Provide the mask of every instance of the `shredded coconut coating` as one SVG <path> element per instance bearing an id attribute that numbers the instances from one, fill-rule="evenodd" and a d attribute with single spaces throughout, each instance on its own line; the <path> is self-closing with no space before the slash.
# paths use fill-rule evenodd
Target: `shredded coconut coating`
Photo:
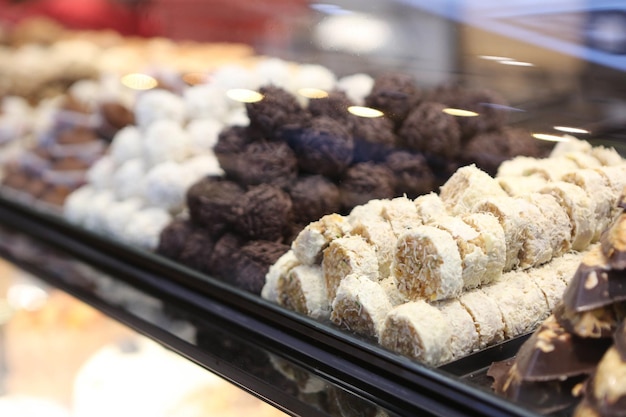
<path id="1" fill-rule="evenodd" d="M 592 241 L 596 227 L 594 214 L 595 208 L 595 204 L 583 189 L 577 185 L 561 181 L 551 182 L 539 191 L 542 193 L 553 195 L 566 211 L 567 211 L 572 228 L 572 249 L 577 250 L 584 250 Z"/>
<path id="2" fill-rule="evenodd" d="M 553 274 L 567 285 L 568 285 L 577 269 L 584 257 L 588 252 L 597 248 L 599 244 L 591 244 L 585 251 L 571 251 L 566 253 L 561 256 L 555 258 L 549 263 L 549 267 Z"/>
<path id="3" fill-rule="evenodd" d="M 504 231 L 497 217 L 490 213 L 470 213 L 462 216 L 463 221 L 478 232 L 478 237 L 470 242 L 481 248 L 482 252 L 486 255 L 487 259 L 481 275 L 481 285 L 490 283 L 500 278 L 504 269 L 506 261 L 506 241 Z"/>
<path id="4" fill-rule="evenodd" d="M 300 262 L 295 255 L 293 250 L 289 250 L 282 255 L 274 264 L 270 266 L 265 278 L 265 283 L 261 292 L 262 299 L 263 298 L 273 302 L 278 303 L 278 298 L 277 287 L 280 277 L 286 277 L 289 271 L 296 266 L 300 265 Z"/>
<path id="5" fill-rule="evenodd" d="M 459 300 L 454 299 L 440 302 L 434 305 L 439 309 L 450 325 L 451 334 L 450 341 L 450 348 L 452 359 L 457 359 L 466 355 L 478 349 L 479 343 L 479 336 L 473 318 Z"/>
<path id="6" fill-rule="evenodd" d="M 552 195 L 539 193 L 532 193 L 524 197 L 539 208 L 542 216 L 539 220 L 545 228 L 545 232 L 550 243 L 551 251 L 551 258 L 560 256 L 571 249 L 571 225 L 569 217 L 565 210 Z"/>
<path id="7" fill-rule="evenodd" d="M 449 343 L 451 338 L 451 330 L 450 325 L 443 314 L 435 307 L 421 300 L 403 304 L 391 310 L 387 316 L 383 325 L 379 339 L 379 343 L 384 347 L 390 350 L 409 357 L 428 365 L 439 365 L 451 359 L 451 355 Z"/>
<path id="8" fill-rule="evenodd" d="M 423 224 L 428 224 L 440 216 L 449 214 L 446 209 L 445 205 L 438 194 L 431 192 L 432 193 L 425 194 L 418 197 L 414 200 L 414 204 L 419 217 Z"/>
<path id="9" fill-rule="evenodd" d="M 330 314 L 330 303 L 328 299 L 325 282 L 321 267 L 316 265 L 299 265 L 294 267 L 285 275 L 279 278 L 277 286 L 277 298 L 279 304 L 289 309 L 319 320 L 328 318 Z"/>
<path id="10" fill-rule="evenodd" d="M 466 292 L 459 297 L 459 301 L 472 317 L 478 334 L 478 341 L 477 348 L 482 349 L 488 346 L 495 344 L 504 340 L 504 324 L 501 313 L 495 301 L 480 289 Z"/>
<path id="11" fill-rule="evenodd" d="M 351 211 L 347 217 L 348 221 L 353 224 L 365 221 L 376 220 L 382 220 L 382 210 L 385 204 L 385 200 L 379 199 L 373 199 L 364 204 L 355 206 Z"/>
<path id="12" fill-rule="evenodd" d="M 376 253 L 376 257 L 381 278 L 384 278 L 390 275 L 391 267 L 393 259 L 393 251 L 397 238 L 390 224 L 380 217 L 379 219 L 363 219 L 363 221 L 353 223 L 352 234 L 361 236 L 374 247 Z"/>
<path id="13" fill-rule="evenodd" d="M 496 179 L 501 187 L 502 187 L 509 196 L 514 197 L 524 196 L 531 193 L 536 192 L 546 184 L 547 180 L 541 175 L 529 175 L 527 176 L 497 176 Z"/>
<path id="14" fill-rule="evenodd" d="M 487 197 L 503 197 L 507 195 L 495 179 L 472 164 L 458 169 L 441 187 L 440 192 L 440 196 L 448 212 L 455 215 L 471 212 L 475 205 Z"/>
<path id="15" fill-rule="evenodd" d="M 502 162 L 498 168 L 496 175 L 496 178 L 502 177 L 503 178 L 521 177 L 532 176 L 542 178 L 545 180 L 549 180 L 549 176 L 540 170 L 540 159 L 526 156 L 516 156 L 516 157 Z"/>
<path id="16" fill-rule="evenodd" d="M 553 252 L 550 232 L 551 226 L 547 219 L 536 204 L 529 200 L 521 198 L 516 198 L 515 201 L 520 207 L 519 213 L 526 221 L 522 230 L 523 236 L 522 248 L 518 254 L 519 261 L 518 268 L 525 269 L 548 262 L 552 258 Z"/>
<path id="17" fill-rule="evenodd" d="M 337 295 L 332 303 L 331 319 L 337 326 L 367 337 L 371 337 L 378 340 L 381 328 L 386 316 L 392 307 L 385 291 L 378 283 L 357 275 L 349 275 L 343 279 L 337 291 Z"/>
<path id="18" fill-rule="evenodd" d="M 405 231 L 413 228 L 422 224 L 422 220 L 416 208 L 414 201 L 406 197 L 399 197 L 393 199 L 384 201 L 381 212 L 381 216 L 390 224 L 393 231 L 396 236 L 400 235 Z"/>
<path id="19" fill-rule="evenodd" d="M 535 283 L 528 279 L 527 275 L 523 272 L 519 271 L 513 271 L 503 275 L 499 281 L 482 288 L 485 293 L 496 302 L 500 310 L 505 327 L 505 337 L 509 339 L 533 330 L 549 315 L 549 309 L 543 293 Z"/>
<path id="20" fill-rule="evenodd" d="M 544 295 L 549 311 L 552 312 L 559 301 L 561 301 L 564 292 L 567 286 L 564 281 L 558 275 L 554 273 L 550 263 L 548 263 L 537 268 L 532 268 L 526 271 L 525 272 L 530 280 L 538 286 Z"/>
<path id="21" fill-rule="evenodd" d="M 606 148 L 602 146 L 594 146 L 591 151 L 591 155 L 599 161 L 602 166 L 612 166 L 624 164 L 624 160 L 618 152 L 613 147 L 609 148 Z"/>
<path id="22" fill-rule="evenodd" d="M 382 287 L 386 294 L 391 304 L 395 306 L 405 303 L 409 301 L 405 295 L 398 289 L 397 281 L 393 275 L 390 276 L 379 281 L 380 286 Z"/>
<path id="23" fill-rule="evenodd" d="M 588 141 L 582 140 L 570 135 L 563 135 L 567 140 L 561 142 L 557 142 L 553 148 L 549 156 L 551 158 L 556 157 L 563 156 L 568 153 L 573 152 L 591 152 L 592 146 Z"/>
<path id="24" fill-rule="evenodd" d="M 336 297 L 336 292 L 343 278 L 351 274 L 357 274 L 366 277 L 371 280 L 378 281 L 379 277 L 378 263 L 374 247 L 370 244 L 361 236 L 347 236 L 333 240 L 323 252 L 322 268 L 327 290 L 328 299 L 332 300 Z"/>
<path id="25" fill-rule="evenodd" d="M 620 196 L 626 185 L 626 162 L 619 165 L 611 166 L 605 166 L 597 168 L 596 167 L 596 171 L 603 175 L 611 188 L 614 195 Z"/>
<path id="26" fill-rule="evenodd" d="M 409 299 L 414 300 L 424 299 L 432 301 L 450 298 L 460 295 L 463 287 L 462 266 L 462 260 L 456 242 L 450 233 L 432 226 L 423 225 L 406 232 L 398 239 L 394 252 L 393 273 L 397 281 L 399 290 Z"/>
<path id="27" fill-rule="evenodd" d="M 438 219 L 432 225 L 451 234 L 457 245 L 462 262 L 463 290 L 470 289 L 480 286 L 482 282 L 482 277 L 485 271 L 487 263 L 489 259 L 480 246 L 475 244 L 480 235 L 473 227 L 464 222 L 461 218 L 452 216 L 443 216 Z"/>
<path id="28" fill-rule="evenodd" d="M 331 241 L 347 234 L 351 228 L 346 218 L 338 214 L 330 214 L 323 217 L 319 220 L 311 223 L 303 229 L 292 243 L 292 249 L 295 255 L 301 263 L 308 265 L 320 264 L 323 251 Z"/>
<path id="29" fill-rule="evenodd" d="M 574 162 L 578 168 L 584 169 L 595 168 L 602 166 L 601 162 L 593 156 L 591 152 L 577 151 L 572 151 L 574 152 L 569 152 L 563 155 L 566 158 Z"/>

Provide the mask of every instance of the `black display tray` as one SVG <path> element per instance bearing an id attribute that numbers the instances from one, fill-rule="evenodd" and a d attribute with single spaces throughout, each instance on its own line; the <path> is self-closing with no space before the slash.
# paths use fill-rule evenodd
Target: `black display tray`
<path id="1" fill-rule="evenodd" d="M 484 372 L 491 362 L 510 358 L 526 337 L 514 339 L 436 369 L 428 367 L 387 351 L 375 344 L 333 327 L 284 309 L 257 296 L 151 253 L 124 245 L 69 224 L 59 217 L 15 201 L 5 195 L 0 195 L 0 223 L 2 227 L 2 255 L 46 278 L 51 282 L 196 362 L 294 415 L 344 415 L 325 407 L 313 407 L 302 399 L 302 392 L 295 396 L 273 389 L 272 382 L 247 375 L 245 366 L 235 366 L 217 358 L 210 349 L 178 340 L 165 328 L 156 328 L 130 309 L 122 310 L 114 300 L 94 296 L 92 284 L 73 272 L 58 267 L 53 260 L 68 259 L 104 273 L 120 284 L 127 285 L 173 309 L 218 327 L 229 335 L 273 355 L 328 385 L 357 404 L 367 404 L 390 415 L 409 416 L 538 416 L 530 410 L 498 397 L 491 392 Z M 43 247 L 33 254 L 32 246 Z"/>

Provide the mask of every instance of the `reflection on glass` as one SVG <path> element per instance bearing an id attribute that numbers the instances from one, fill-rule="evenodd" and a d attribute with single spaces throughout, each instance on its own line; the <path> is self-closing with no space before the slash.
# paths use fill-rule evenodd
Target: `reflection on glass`
<path id="1" fill-rule="evenodd" d="M 532 136 L 536 139 L 547 141 L 558 142 L 565 142 L 569 141 L 569 138 L 565 136 L 560 136 L 548 134 L 537 133 L 533 133 Z"/>
<path id="2" fill-rule="evenodd" d="M 361 117 L 374 118 L 381 117 L 385 114 L 379 110 L 368 107 L 360 106 L 349 106 L 348 111 L 352 114 Z"/>
<path id="3" fill-rule="evenodd" d="M 442 110 L 442 111 L 447 114 L 460 117 L 474 117 L 479 115 L 478 113 L 471 111 L 462 109 L 452 108 L 446 108 Z"/>
<path id="4" fill-rule="evenodd" d="M 14 309 L 22 309 L 30 311 L 34 311 L 43 307 L 47 300 L 48 296 L 45 290 L 38 286 L 33 284 L 14 284 L 8 289 L 7 296 L 8 304 Z"/>
<path id="5" fill-rule="evenodd" d="M 569 133 L 588 134 L 589 132 L 590 131 L 584 129 L 572 127 L 564 126 L 554 126 L 553 128 L 556 130 L 563 132 Z"/>
<path id="6" fill-rule="evenodd" d="M 529 62 L 528 62 L 507 59 L 499 61 L 498 61 L 500 64 L 514 66 L 516 66 L 531 67 L 535 65 Z"/>
<path id="7" fill-rule="evenodd" d="M 139 90 L 148 90 L 154 88 L 158 85 L 158 81 L 153 77 L 146 74 L 136 73 L 132 73 L 123 76 L 120 81 L 125 86 L 132 89 Z"/>
<path id="8" fill-rule="evenodd" d="M 261 94 L 253 90 L 245 89 L 231 89 L 226 92 L 227 97 L 233 100 L 245 103 L 252 103 L 261 101 L 265 97 Z"/>
<path id="9" fill-rule="evenodd" d="M 299 94 L 304 97 L 314 99 L 320 99 L 328 97 L 328 92 L 325 91 L 321 89 L 313 88 L 302 88 L 298 90 L 298 94 Z"/>

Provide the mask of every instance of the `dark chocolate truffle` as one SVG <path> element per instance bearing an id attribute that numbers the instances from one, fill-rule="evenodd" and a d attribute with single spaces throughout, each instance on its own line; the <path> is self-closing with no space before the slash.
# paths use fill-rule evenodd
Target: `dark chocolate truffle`
<path id="1" fill-rule="evenodd" d="M 260 88 L 259 92 L 263 95 L 263 99 L 257 102 L 251 103 L 246 103 L 247 112 L 250 122 L 250 128 L 257 130 L 269 139 L 273 138 L 277 129 L 285 125 L 294 123 L 298 124 L 301 123 L 306 113 L 294 96 L 282 88 L 272 85 L 268 85 Z"/>
<path id="2" fill-rule="evenodd" d="M 233 166 L 227 168 L 223 167 L 228 177 L 236 181 L 242 185 L 248 185 L 269 184 L 284 187 L 288 185 L 296 178 L 298 171 L 298 161 L 293 151 L 286 143 L 280 142 L 254 142 L 247 145 L 239 155 Z"/>
<path id="3" fill-rule="evenodd" d="M 88 143 L 93 141 L 98 140 L 98 138 L 93 130 L 83 127 L 72 127 L 74 128 L 65 129 L 58 133 L 56 138 L 56 142 L 63 145 L 80 144 Z"/>
<path id="4" fill-rule="evenodd" d="M 378 117 L 372 118 L 352 116 L 353 121 L 352 125 L 353 127 L 352 131 L 355 144 L 353 163 L 373 161 L 374 162 L 380 162 L 384 160 L 389 153 L 396 148 L 398 144 L 398 140 L 397 136 L 394 132 L 394 126 L 392 121 L 386 117 Z"/>
<path id="5" fill-rule="evenodd" d="M 347 109 L 354 104 L 348 97 L 344 91 L 335 90 L 330 92 L 327 97 L 310 99 L 308 103 L 308 109 L 313 117 L 327 116 L 344 123 L 350 124 L 354 121 Z"/>
<path id="6" fill-rule="evenodd" d="M 235 268 L 235 272 L 232 278 L 234 286 L 259 295 L 265 283 L 265 278 L 270 266 L 274 264 L 281 256 L 289 250 L 289 246 L 281 243 L 270 241 L 257 240 L 247 243 L 241 247 Z"/>
<path id="7" fill-rule="evenodd" d="M 365 104 L 370 107 L 380 110 L 398 126 L 400 125 L 411 109 L 417 105 L 420 99 L 421 93 L 415 82 L 415 80 L 410 74 L 396 73 L 387 73 L 376 77 L 371 91 L 365 99 Z"/>
<path id="8" fill-rule="evenodd" d="M 156 249 L 156 253 L 173 260 L 178 260 L 184 248 L 186 242 L 195 229 L 194 225 L 187 219 L 176 219 L 171 222 L 161 231 L 158 244 Z"/>
<path id="9" fill-rule="evenodd" d="M 341 175 L 353 160 L 354 143 L 351 132 L 339 122 L 331 118 L 323 116 L 313 119 L 308 125 L 291 128 L 286 136 L 288 142 L 296 154 L 300 169 L 306 172 L 334 177 Z"/>
<path id="10" fill-rule="evenodd" d="M 181 263 L 199 271 L 207 273 L 211 272 L 210 258 L 215 246 L 216 239 L 209 234 L 205 229 L 197 229 L 187 236 L 187 239 L 184 243 L 183 249 L 180 253 L 178 259 Z"/>
<path id="11" fill-rule="evenodd" d="M 235 206 L 242 198 L 244 194 L 244 190 L 236 183 L 219 177 L 210 176 L 202 179 L 190 187 L 187 192 L 186 198 L 190 216 L 193 221 L 205 228 L 210 232 L 212 236 L 216 236 L 223 231 L 228 224 L 236 219 L 237 215 L 235 211 Z"/>
<path id="12" fill-rule="evenodd" d="M 435 177 L 426 159 L 422 154 L 405 151 L 395 151 L 388 155 L 385 161 L 386 166 L 392 171 L 395 178 L 395 196 L 405 195 L 409 198 L 414 199 L 420 195 L 428 193 L 435 190 Z"/>
<path id="13" fill-rule="evenodd" d="M 343 211 L 349 211 L 355 206 L 363 204 L 372 199 L 382 199 L 394 197 L 394 179 L 393 174 L 387 167 L 369 162 L 356 164 L 348 169 L 345 175 L 340 182 L 340 198 Z"/>
<path id="14" fill-rule="evenodd" d="M 232 233 L 225 233 L 216 242 L 212 252 L 209 257 L 208 268 L 208 273 L 213 276 L 222 280 L 231 281 L 235 275 L 236 271 L 236 266 L 239 261 L 240 253 L 240 248 L 245 244 L 245 240 L 239 235 Z"/>
<path id="15" fill-rule="evenodd" d="M 245 194 L 238 197 L 234 211 L 236 218 L 233 222 L 236 231 L 246 238 L 253 240 L 264 240 L 277 241 L 281 240 L 283 235 L 291 221 L 292 217 L 292 204 L 290 196 L 277 187 L 267 184 L 262 184 L 251 187 Z"/>
<path id="16" fill-rule="evenodd" d="M 338 212 L 340 209 L 340 193 L 338 187 L 326 177 L 319 175 L 301 177 L 290 187 L 288 192 L 291 197 L 293 208 L 293 219 L 296 223 L 307 224 L 318 219 L 327 214 Z"/>
<path id="17" fill-rule="evenodd" d="M 213 149 L 222 169 L 226 172 L 235 171 L 237 170 L 237 163 L 240 154 L 253 139 L 248 128 L 241 126 L 230 126 L 222 130 L 218 136 L 218 140 Z"/>
<path id="18" fill-rule="evenodd" d="M 446 159 L 452 159 L 460 152 L 461 142 L 460 129 L 455 117 L 443 112 L 445 106 L 439 103 L 431 102 L 424 102 L 413 109 L 405 119 L 399 131 L 400 138 L 409 149 L 415 150 L 430 155 L 440 156 Z"/>
<path id="19" fill-rule="evenodd" d="M 58 207 L 62 207 L 65 201 L 73 189 L 67 186 L 60 186 L 50 186 L 45 189 L 38 198 L 42 201 Z"/>
<path id="20" fill-rule="evenodd" d="M 111 101 L 112 102 L 106 102 L 101 104 L 99 109 L 100 113 L 100 121 L 96 132 L 102 137 L 110 141 L 120 129 L 126 126 L 133 125 L 135 124 L 135 117 L 133 111 L 120 103 Z"/>

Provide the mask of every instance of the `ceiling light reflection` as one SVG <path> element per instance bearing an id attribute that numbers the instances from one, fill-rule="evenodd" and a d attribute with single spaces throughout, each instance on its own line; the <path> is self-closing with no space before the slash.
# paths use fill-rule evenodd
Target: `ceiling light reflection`
<path id="1" fill-rule="evenodd" d="M 140 73 L 131 73 L 125 75 L 121 77 L 121 83 L 125 86 L 132 89 L 139 90 L 148 90 L 157 87 L 158 81 L 153 77 L 149 75 Z"/>
<path id="2" fill-rule="evenodd" d="M 573 133 L 586 134 L 590 133 L 589 131 L 584 129 L 572 127 L 564 126 L 554 126 L 553 128 L 556 130 L 561 131 L 567 133 Z"/>
<path id="3" fill-rule="evenodd" d="M 385 114 L 379 110 L 368 107 L 360 106 L 349 106 L 347 111 L 352 114 L 361 117 L 373 118 L 377 117 L 381 117 Z"/>
<path id="4" fill-rule="evenodd" d="M 226 92 L 227 97 L 233 100 L 245 103 L 254 103 L 263 100 L 264 96 L 260 93 L 256 91 L 247 89 L 231 89 Z"/>
<path id="5" fill-rule="evenodd" d="M 513 61 L 513 58 L 506 57 L 502 56 L 482 55 L 479 55 L 479 58 L 486 60 L 495 61 Z"/>
<path id="6" fill-rule="evenodd" d="M 312 99 L 320 99 L 328 97 L 328 92 L 324 90 L 315 88 L 302 88 L 298 90 L 298 94 L 299 94 L 304 97 Z"/>
<path id="7" fill-rule="evenodd" d="M 479 113 L 467 110 L 454 108 L 444 108 L 442 111 L 447 114 L 460 117 L 474 117 L 479 115 Z"/>
<path id="8" fill-rule="evenodd" d="M 14 284 L 8 289 L 7 298 L 9 305 L 15 309 L 22 309 L 30 311 L 38 310 L 44 306 L 48 298 L 47 292 L 43 289 L 35 285 L 27 284 Z"/>
<path id="9" fill-rule="evenodd" d="M 565 136 L 560 136 L 548 134 L 537 133 L 533 133 L 532 136 L 536 139 L 547 141 L 558 142 L 567 142 L 571 139 Z"/>
<path id="10" fill-rule="evenodd" d="M 512 60 L 499 60 L 501 61 L 497 61 L 501 64 L 513 66 L 518 66 L 531 67 L 535 65 L 533 63 L 527 62 Z"/>

